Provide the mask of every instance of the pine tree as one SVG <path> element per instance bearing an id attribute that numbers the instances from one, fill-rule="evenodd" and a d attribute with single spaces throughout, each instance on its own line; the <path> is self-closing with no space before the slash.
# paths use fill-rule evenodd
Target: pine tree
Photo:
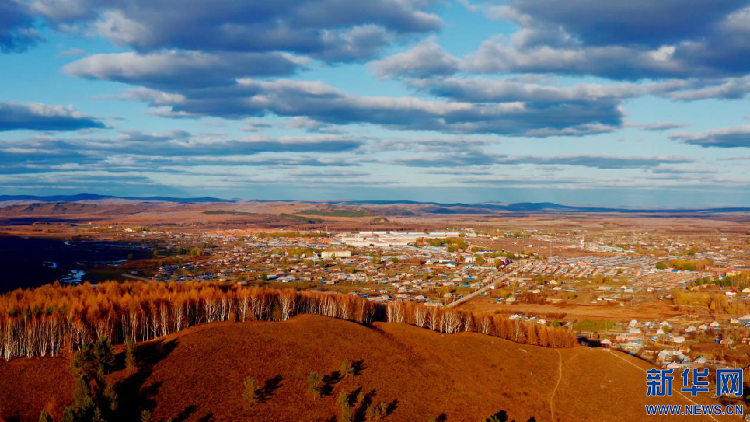
<path id="1" fill-rule="evenodd" d="M 150 414 L 152 413 L 147 410 L 143 410 L 141 413 L 141 422 L 151 422 L 152 415 Z"/>
<path id="2" fill-rule="evenodd" d="M 76 420 L 75 411 L 73 407 L 69 406 L 63 411 L 61 422 L 76 422 Z"/>
<path id="3" fill-rule="evenodd" d="M 320 397 L 322 392 L 322 380 L 320 376 L 317 372 L 311 372 L 308 377 L 308 387 L 309 391 L 313 393 L 313 397 L 316 399 Z"/>
<path id="4" fill-rule="evenodd" d="M 384 402 L 380 402 L 368 408 L 366 414 L 366 422 L 377 422 L 381 421 L 386 417 L 387 413 L 387 404 Z"/>
<path id="5" fill-rule="evenodd" d="M 104 421 L 104 417 L 116 412 L 118 405 L 118 399 L 115 390 L 106 380 L 104 374 L 114 368 L 114 354 L 111 345 L 107 339 L 103 337 L 95 343 L 84 344 L 74 357 L 71 363 L 71 371 L 76 380 L 74 395 L 74 404 L 70 411 L 71 415 L 63 417 L 72 417 L 72 420 L 87 420 Z"/>
<path id="6" fill-rule="evenodd" d="M 103 397 L 105 399 L 109 402 L 109 408 L 112 412 L 116 412 L 118 407 L 118 396 L 112 384 L 106 383 L 106 386 L 104 390 Z"/>
<path id="7" fill-rule="evenodd" d="M 350 364 L 348 360 L 344 360 L 341 364 L 339 372 L 341 378 L 345 379 L 350 377 L 354 375 L 354 369 Z"/>
<path id="8" fill-rule="evenodd" d="M 93 422 L 106 422 L 102 415 L 101 411 L 99 408 L 95 408 L 93 416 L 91 420 Z"/>
<path id="9" fill-rule="evenodd" d="M 352 411 L 351 407 L 349 403 L 349 396 L 346 390 L 342 389 L 339 394 L 338 399 L 338 403 L 341 408 L 341 413 L 338 420 L 340 422 L 352 422 Z"/>
<path id="10" fill-rule="evenodd" d="M 87 378 L 83 375 L 79 375 L 77 378 L 74 391 L 74 409 L 79 413 L 86 413 L 95 406 L 92 396 L 91 386 Z"/>
<path id="11" fill-rule="evenodd" d="M 39 421 L 40 422 L 52 422 L 52 419 L 49 413 L 46 409 L 43 409 L 40 414 Z"/>
<path id="12" fill-rule="evenodd" d="M 107 374 L 115 367 L 115 357 L 113 348 L 109 340 L 105 337 L 100 337 L 94 344 L 94 352 L 97 364 L 97 370 L 102 376 Z"/>
<path id="13" fill-rule="evenodd" d="M 256 387 L 256 382 L 254 378 L 249 376 L 245 378 L 243 383 L 244 387 L 243 396 L 242 394 L 243 399 L 248 406 L 249 407 L 253 407 L 257 403 L 258 399 L 258 393 Z"/>
<path id="14" fill-rule="evenodd" d="M 136 369 L 135 348 L 135 342 L 129 337 L 125 344 L 126 346 L 125 362 L 126 368 L 131 369 Z"/>

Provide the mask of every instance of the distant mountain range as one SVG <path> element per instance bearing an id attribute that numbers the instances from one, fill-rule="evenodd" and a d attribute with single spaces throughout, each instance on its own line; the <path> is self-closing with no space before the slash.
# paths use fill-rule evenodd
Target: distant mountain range
<path id="1" fill-rule="evenodd" d="M 559 213 L 578 213 L 582 212 L 605 213 L 660 214 L 704 214 L 750 212 L 750 207 L 725 207 L 688 209 L 680 208 L 638 208 L 565 205 L 548 202 L 534 203 L 450 203 L 422 202 L 406 200 L 367 200 L 315 201 L 293 200 L 254 200 L 224 199 L 212 197 L 191 197 L 187 198 L 163 196 L 141 197 L 126 197 L 83 193 L 71 195 L 36 196 L 32 195 L 0 195 L 0 201 L 63 202 L 118 200 L 149 202 L 196 203 L 230 203 L 253 202 L 291 202 L 318 204 L 327 204 L 344 206 L 387 205 L 421 206 L 420 211 L 431 214 L 490 214 L 498 212 Z"/>
<path id="2" fill-rule="evenodd" d="M 154 201 L 183 203 L 209 203 L 216 202 L 229 203 L 237 201 L 210 197 L 196 197 L 190 198 L 168 197 L 155 196 L 153 197 L 124 197 L 83 193 L 72 195 L 37 196 L 31 195 L 0 195 L 0 201 L 27 201 L 50 202 L 63 202 L 92 201 L 114 199 L 137 201 Z"/>
<path id="3" fill-rule="evenodd" d="M 432 205 L 436 207 L 435 213 L 456 214 L 461 210 L 471 210 L 467 213 L 475 213 L 480 210 L 485 210 L 491 212 L 500 212 L 504 211 L 519 212 L 606 212 L 629 213 L 676 213 L 680 214 L 713 213 L 750 212 L 750 207 L 726 207 L 691 209 L 686 209 L 675 208 L 671 209 L 655 208 L 633 208 L 565 205 L 547 202 L 535 203 L 513 203 L 509 204 L 495 203 L 455 203 L 447 204 L 443 203 L 390 200 L 364 200 L 360 201 L 327 201 L 328 203 L 346 205 Z"/>

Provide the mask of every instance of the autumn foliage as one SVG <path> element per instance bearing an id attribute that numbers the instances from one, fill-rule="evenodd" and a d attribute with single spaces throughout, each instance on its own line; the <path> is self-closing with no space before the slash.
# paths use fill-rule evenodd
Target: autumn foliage
<path id="1" fill-rule="evenodd" d="M 17 290 L 0 297 L 0 356 L 7 360 L 17 357 L 51 356 L 78 350 L 84 345 L 104 336 L 113 343 L 145 341 L 170 334 L 198 324 L 222 321 L 283 321 L 301 313 L 314 314 L 366 324 L 376 321 L 401 322 L 449 334 L 461 332 L 477 332 L 521 343 L 552 347 L 573 347 L 576 337 L 569 330 L 515 320 L 499 315 L 475 315 L 461 311 L 401 302 L 378 304 L 356 296 L 315 292 L 245 287 L 223 283 L 178 283 L 108 282 L 94 286 L 87 284 L 75 286 L 49 285 L 30 290 Z"/>
<path id="2" fill-rule="evenodd" d="M 462 332 L 476 332 L 520 343 L 546 347 L 560 348 L 573 347 L 576 343 L 575 333 L 563 327 L 553 327 L 531 321 L 510 318 L 503 315 L 479 314 L 435 306 L 429 306 L 408 302 L 393 302 L 386 305 L 386 322 L 405 323 L 443 333 L 450 334 Z"/>

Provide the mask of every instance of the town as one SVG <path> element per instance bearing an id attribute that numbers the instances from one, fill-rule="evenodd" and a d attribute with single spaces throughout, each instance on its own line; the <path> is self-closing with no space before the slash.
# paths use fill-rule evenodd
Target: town
<path id="1" fill-rule="evenodd" d="M 246 228 L 202 230 L 124 225 L 80 225 L 79 240 L 88 237 L 149 250 L 149 258 L 123 260 L 87 269 L 84 279 L 95 283 L 97 277 L 164 282 L 220 281 L 245 285 L 352 294 L 379 303 L 410 302 L 469 311 L 499 314 L 544 325 L 569 327 L 579 334 L 580 344 L 621 350 L 666 368 L 747 365 L 750 348 L 750 272 L 747 239 L 730 241 L 726 236 L 685 234 L 671 236 L 636 233 L 588 232 L 535 228 L 504 231 L 483 225 L 416 231 L 298 231 Z"/>

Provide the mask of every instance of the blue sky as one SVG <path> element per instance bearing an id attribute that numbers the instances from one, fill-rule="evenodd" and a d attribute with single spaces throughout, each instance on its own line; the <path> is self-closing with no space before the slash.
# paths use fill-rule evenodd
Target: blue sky
<path id="1" fill-rule="evenodd" d="M 491 1 L 371 0 L 365 4 L 341 0 L 321 0 L 260 2 L 232 0 L 11 0 L 0 3 L 0 194 L 72 194 L 81 192 L 134 196 L 166 195 L 258 199 L 405 199 L 445 202 L 543 202 L 648 207 L 699 207 L 750 204 L 750 110 L 747 99 L 750 84 L 750 0 L 681 0 L 604 2 L 593 0 L 521 0 Z"/>

